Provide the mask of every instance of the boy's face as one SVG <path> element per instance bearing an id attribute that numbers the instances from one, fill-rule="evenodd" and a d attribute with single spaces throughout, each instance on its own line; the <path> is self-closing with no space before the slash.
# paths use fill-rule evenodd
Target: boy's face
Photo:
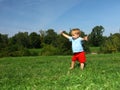
<path id="1" fill-rule="evenodd" d="M 80 36 L 78 33 L 74 32 L 72 32 L 72 38 L 76 39 L 77 38 Z"/>

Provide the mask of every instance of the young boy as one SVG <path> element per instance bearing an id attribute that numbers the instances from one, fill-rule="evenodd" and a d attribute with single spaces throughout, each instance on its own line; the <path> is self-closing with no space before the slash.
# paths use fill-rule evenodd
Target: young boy
<path id="1" fill-rule="evenodd" d="M 62 32 L 61 34 L 66 38 L 70 40 L 69 41 L 73 42 L 72 43 L 72 49 L 73 53 L 71 65 L 70 69 L 73 69 L 75 65 L 75 61 L 78 60 L 80 64 L 80 67 L 83 71 L 84 67 L 84 63 L 86 62 L 86 58 L 85 53 L 82 46 L 82 41 L 85 40 L 86 40 L 87 42 L 88 38 L 87 36 L 83 38 L 80 37 L 81 32 L 80 29 L 76 28 L 71 30 L 71 35 L 73 36 L 70 36 Z"/>

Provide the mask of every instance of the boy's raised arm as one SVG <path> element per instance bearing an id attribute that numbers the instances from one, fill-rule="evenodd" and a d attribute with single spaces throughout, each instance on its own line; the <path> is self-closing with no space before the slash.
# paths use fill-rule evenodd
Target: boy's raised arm
<path id="1" fill-rule="evenodd" d="M 66 34 L 63 32 L 61 32 L 61 35 L 65 36 L 64 37 L 69 39 L 70 36 Z"/>
<path id="2" fill-rule="evenodd" d="M 88 36 L 85 36 L 83 39 L 83 40 L 88 41 Z"/>

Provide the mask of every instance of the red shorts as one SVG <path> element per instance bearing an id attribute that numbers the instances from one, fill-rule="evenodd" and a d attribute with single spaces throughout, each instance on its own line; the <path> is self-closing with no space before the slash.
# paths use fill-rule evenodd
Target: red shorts
<path id="1" fill-rule="evenodd" d="M 77 60 L 81 63 L 85 63 L 86 62 L 86 58 L 84 50 L 83 52 L 74 53 L 74 55 L 72 57 L 72 61 L 76 61 Z"/>

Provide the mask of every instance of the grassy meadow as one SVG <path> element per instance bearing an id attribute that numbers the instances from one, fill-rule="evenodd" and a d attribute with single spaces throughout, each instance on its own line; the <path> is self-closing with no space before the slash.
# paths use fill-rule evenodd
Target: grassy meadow
<path id="1" fill-rule="evenodd" d="M 69 70 L 69 68 L 71 61 L 71 56 L 44 56 L 24 57 L 10 57 L 0 58 L 0 90 L 119 90 L 120 88 L 120 53 L 116 53 L 118 54 L 98 54 L 94 55 L 88 54 L 87 57 L 87 61 L 86 66 L 84 70 L 80 70 L 78 62 L 76 62 L 76 66 L 74 70 Z"/>

